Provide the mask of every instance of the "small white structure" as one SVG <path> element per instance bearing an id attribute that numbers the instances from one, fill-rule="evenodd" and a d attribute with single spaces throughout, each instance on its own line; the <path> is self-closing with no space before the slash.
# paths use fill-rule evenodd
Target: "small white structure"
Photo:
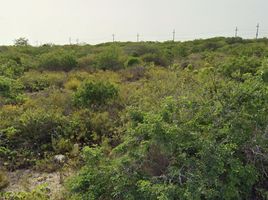
<path id="1" fill-rule="evenodd" d="M 65 163 L 66 161 L 66 156 L 65 156 L 61 154 L 60 155 L 56 155 L 54 156 L 54 160 L 57 164 L 61 164 L 61 165 Z"/>

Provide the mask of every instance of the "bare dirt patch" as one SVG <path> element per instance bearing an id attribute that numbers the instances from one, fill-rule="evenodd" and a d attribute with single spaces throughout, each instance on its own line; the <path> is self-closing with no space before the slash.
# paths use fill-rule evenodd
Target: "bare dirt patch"
<path id="1" fill-rule="evenodd" d="M 57 197 L 61 195 L 64 189 L 62 182 L 70 173 L 68 173 L 68 175 L 64 174 L 64 175 L 59 172 L 48 173 L 33 171 L 28 169 L 26 170 L 17 170 L 13 172 L 7 172 L 8 180 L 9 178 L 9 183 L 8 187 L 4 189 L 4 192 L 17 192 L 26 191 L 26 192 L 30 191 L 34 189 L 38 186 L 42 184 L 46 184 L 49 192 L 50 194 L 51 199 L 56 199 L 56 195 Z"/>

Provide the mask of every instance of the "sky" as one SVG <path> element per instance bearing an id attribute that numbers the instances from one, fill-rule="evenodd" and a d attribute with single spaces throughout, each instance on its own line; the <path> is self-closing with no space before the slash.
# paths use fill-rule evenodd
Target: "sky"
<path id="1" fill-rule="evenodd" d="M 115 41 L 136 41 L 138 32 L 142 41 L 164 41 L 172 39 L 172 33 L 174 29 L 176 30 L 175 39 L 181 41 L 219 36 L 234 36 L 236 25 L 238 28 L 238 35 L 245 38 L 254 38 L 256 33 L 256 24 L 260 24 L 259 37 L 268 37 L 268 0 L 0 0 L 0 44 L 5 45 L 12 44 L 16 38 L 23 37 L 27 38 L 32 45 L 48 43 L 60 44 L 77 43 L 75 42 L 94 44 L 112 41 L 112 35 L 115 34 Z"/>

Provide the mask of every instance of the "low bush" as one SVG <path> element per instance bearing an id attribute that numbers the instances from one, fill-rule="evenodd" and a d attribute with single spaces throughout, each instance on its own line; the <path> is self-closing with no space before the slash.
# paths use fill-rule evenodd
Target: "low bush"
<path id="1" fill-rule="evenodd" d="M 13 103 L 21 102 L 23 100 L 22 91 L 23 86 L 16 80 L 2 76 L 0 76 L 0 104 Z"/>
<path id="2" fill-rule="evenodd" d="M 120 69 L 124 67 L 124 58 L 120 50 L 114 47 L 111 47 L 97 55 L 96 60 L 96 66 L 98 69 L 107 70 L 116 70 Z"/>
<path id="3" fill-rule="evenodd" d="M 14 78 L 18 77 L 22 75 L 24 71 L 24 67 L 18 64 L 16 61 L 12 60 L 0 60 L 0 76 L 6 76 L 4 77 Z"/>
<path id="4" fill-rule="evenodd" d="M 161 55 L 157 53 L 149 53 L 151 54 L 146 54 L 141 57 L 142 60 L 147 63 L 153 63 L 158 66 L 167 66 L 168 61 Z"/>
<path id="5" fill-rule="evenodd" d="M 73 143 L 69 140 L 71 139 L 66 139 L 62 137 L 58 137 L 60 138 L 54 139 L 52 141 L 52 145 L 53 149 L 56 154 L 64 154 L 70 152 L 71 152 L 71 151 L 73 147 Z"/>
<path id="6" fill-rule="evenodd" d="M 133 57 L 132 57 L 128 58 L 128 59 L 125 63 L 126 68 L 127 67 L 131 67 L 136 66 L 140 64 L 141 64 L 141 60 L 139 58 Z"/>
<path id="7" fill-rule="evenodd" d="M 139 43 L 135 44 L 127 45 L 124 49 L 124 50 L 126 53 L 127 54 L 134 57 L 139 57 L 145 54 L 153 54 L 158 52 L 159 50 L 156 46 L 148 44 L 142 43 L 137 44 Z"/>
<path id="8" fill-rule="evenodd" d="M 137 81 L 144 77 L 145 77 L 146 68 L 141 66 L 135 66 L 137 67 L 133 67 L 126 69 L 122 71 L 121 70 L 122 78 L 123 80 L 128 81 Z"/>
<path id="9" fill-rule="evenodd" d="M 64 84 L 64 86 L 66 89 L 75 91 L 80 87 L 81 83 L 82 82 L 77 79 L 77 78 L 73 78 L 69 80 Z"/>
<path id="10" fill-rule="evenodd" d="M 50 70 L 55 71 L 60 70 L 69 71 L 76 68 L 77 66 L 77 62 L 76 58 L 72 53 L 68 52 L 63 52 L 59 51 L 61 52 L 51 52 L 44 54 L 41 55 L 40 60 L 39 68 L 45 70 Z"/>
<path id="11" fill-rule="evenodd" d="M 48 158 L 44 158 L 36 161 L 35 164 L 34 169 L 40 172 L 52 173 L 58 171 L 60 166 L 58 165 L 60 164 L 56 163 L 54 159 L 52 158 L 54 157 L 46 157 Z"/>
<path id="12" fill-rule="evenodd" d="M 268 60 L 264 60 L 262 64 L 261 70 L 262 76 L 263 81 L 267 83 L 268 83 Z"/>
<path id="13" fill-rule="evenodd" d="M 50 200 L 49 194 L 47 186 L 43 184 L 37 187 L 33 190 L 29 192 L 10 192 L 0 193 L 0 198 L 4 200 Z"/>
<path id="14" fill-rule="evenodd" d="M 234 78 L 239 75 L 239 76 L 248 73 L 255 74 L 260 66 L 261 66 L 262 62 L 258 59 L 254 57 L 250 58 L 243 56 L 245 57 L 239 57 L 230 59 L 229 61 L 222 64 L 220 70 L 224 71 L 223 72 L 226 76 Z"/>
<path id="15" fill-rule="evenodd" d="M 38 151 L 45 151 L 52 150 L 52 142 L 53 138 L 57 138 L 64 135 L 64 128 L 66 124 L 65 121 L 65 117 L 60 113 L 55 110 L 47 110 L 40 108 L 35 109 L 28 109 L 19 117 L 19 121 L 18 128 L 20 131 L 20 136 L 22 141 L 24 145 L 33 150 Z"/>
<path id="16" fill-rule="evenodd" d="M 78 67 L 84 69 L 94 69 L 96 64 L 96 56 L 94 55 L 88 55 L 83 57 L 82 57 L 78 59 Z"/>
<path id="17" fill-rule="evenodd" d="M 58 88 L 63 87 L 66 75 L 63 73 L 57 72 L 44 72 L 30 71 L 26 73 L 18 80 L 24 85 L 25 90 L 29 92 L 37 92 L 49 87 L 56 87 Z"/>
<path id="18" fill-rule="evenodd" d="M 74 97 L 74 101 L 76 105 L 84 107 L 90 107 L 93 105 L 102 105 L 107 103 L 117 97 L 118 93 L 118 89 L 112 84 L 108 82 L 107 83 L 103 82 L 99 82 L 85 81 L 78 89 Z"/>

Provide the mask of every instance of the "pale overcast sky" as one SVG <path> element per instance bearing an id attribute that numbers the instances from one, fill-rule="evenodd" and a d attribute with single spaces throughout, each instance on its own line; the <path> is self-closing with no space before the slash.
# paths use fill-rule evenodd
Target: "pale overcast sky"
<path id="1" fill-rule="evenodd" d="M 218 36 L 233 36 L 235 27 L 238 26 L 240 36 L 248 38 L 255 36 L 257 22 L 260 23 L 260 37 L 268 37 L 268 0 L 0 0 L 0 44 L 12 44 L 15 38 L 22 37 L 28 38 L 33 45 L 38 41 L 42 43 L 52 43 L 61 44 L 68 43 L 70 36 L 74 43 L 78 37 L 80 42 L 85 42 L 93 44 L 112 40 L 112 35 L 114 32 L 116 40 L 125 41 L 135 41 L 138 32 L 141 40 L 163 41 L 172 39 L 172 30 L 176 28 L 176 40 L 187 40 L 197 38 L 204 38 Z"/>

